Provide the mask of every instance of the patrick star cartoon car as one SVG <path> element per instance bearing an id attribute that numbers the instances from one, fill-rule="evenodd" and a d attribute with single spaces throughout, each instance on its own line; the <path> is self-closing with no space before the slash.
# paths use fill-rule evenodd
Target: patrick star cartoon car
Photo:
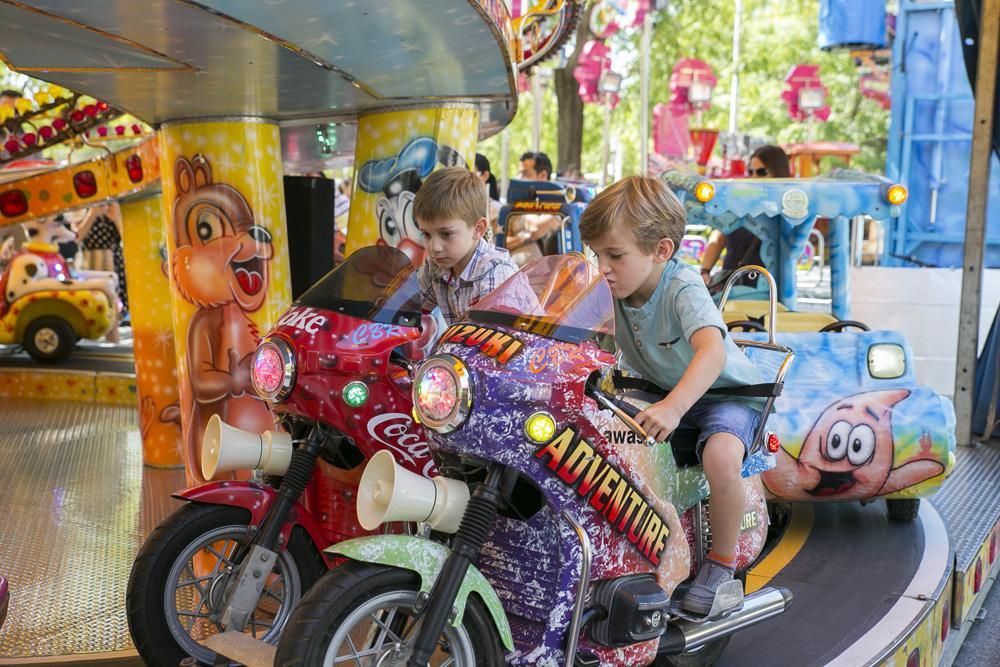
<path id="1" fill-rule="evenodd" d="M 55 245 L 43 243 L 26 243 L 10 260 L 0 278 L 0 344 L 21 344 L 31 357 L 42 363 L 56 363 L 69 357 L 79 338 L 98 339 L 105 335 L 116 322 L 121 305 L 117 295 L 117 278 L 114 273 L 97 271 L 78 272 L 67 266 Z"/>

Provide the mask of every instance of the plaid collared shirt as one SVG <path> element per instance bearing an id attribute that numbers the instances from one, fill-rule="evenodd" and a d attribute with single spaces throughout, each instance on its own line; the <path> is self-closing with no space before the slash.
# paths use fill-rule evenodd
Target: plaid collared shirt
<path id="1" fill-rule="evenodd" d="M 506 250 L 498 248 L 484 239 L 480 239 L 470 261 L 458 278 L 453 277 L 450 270 L 443 269 L 426 259 L 420 270 L 419 278 L 423 296 L 423 307 L 430 312 L 435 306 L 440 308 L 443 317 L 449 325 L 461 319 L 472 306 L 518 270 Z"/>

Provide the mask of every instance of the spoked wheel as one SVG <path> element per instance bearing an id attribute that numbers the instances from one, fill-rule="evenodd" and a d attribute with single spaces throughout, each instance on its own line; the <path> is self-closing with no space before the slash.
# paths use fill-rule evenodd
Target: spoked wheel
<path id="1" fill-rule="evenodd" d="M 129 628 L 138 652 L 147 664 L 173 667 L 190 654 L 203 664 L 213 664 L 216 654 L 200 644 L 209 636 L 222 632 L 221 613 L 227 586 L 239 572 L 238 550 L 248 531 L 249 513 L 239 508 L 209 505 L 189 504 L 174 512 L 150 535 L 136 559 L 130 577 L 126 600 Z M 322 559 L 307 537 L 294 532 L 288 548 L 280 554 L 266 582 L 261 599 L 244 632 L 256 638 L 275 643 L 302 595 L 320 576 L 325 569 Z"/>
<path id="2" fill-rule="evenodd" d="M 417 574 L 406 570 L 357 562 L 349 562 L 324 576 L 293 613 L 278 649 L 275 666 L 285 667 L 349 665 L 353 667 L 401 667 L 407 664 L 420 621 L 416 609 L 419 597 Z M 491 619 L 482 603 L 474 596 L 469 598 L 461 626 L 447 624 L 429 664 L 434 667 L 500 667 L 503 663 L 503 651 Z"/>

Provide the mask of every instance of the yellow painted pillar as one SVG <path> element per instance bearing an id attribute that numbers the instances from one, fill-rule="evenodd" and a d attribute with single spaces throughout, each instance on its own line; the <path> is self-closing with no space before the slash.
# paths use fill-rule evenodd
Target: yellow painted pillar
<path id="1" fill-rule="evenodd" d="M 273 426 L 273 419 L 268 406 L 257 398 L 250 384 L 250 361 L 261 333 L 267 330 L 291 301 L 279 131 L 276 124 L 255 119 L 167 123 L 160 132 L 163 212 L 167 233 L 180 404 L 184 444 L 183 455 L 189 483 L 203 482 L 200 465 L 202 433 L 211 415 L 218 414 L 228 424 L 257 433 Z"/>
<path id="2" fill-rule="evenodd" d="M 123 243 L 125 251 L 126 274 L 134 292 L 129 306 L 133 338 L 144 464 L 155 466 L 178 466 L 183 464 L 179 404 L 178 379 L 172 321 L 172 308 L 168 266 L 165 260 L 166 241 L 164 233 L 161 195 L 157 194 L 121 204 Z"/>
<path id="3" fill-rule="evenodd" d="M 387 244 L 401 249 L 418 265 L 423 259 L 423 243 L 412 217 L 413 198 L 423 181 L 435 168 L 459 165 L 473 168 L 479 125 L 478 106 L 462 104 L 439 104 L 381 110 L 363 115 L 359 118 L 355 156 L 355 178 L 353 186 L 347 237 L 347 252 L 372 244 Z"/>

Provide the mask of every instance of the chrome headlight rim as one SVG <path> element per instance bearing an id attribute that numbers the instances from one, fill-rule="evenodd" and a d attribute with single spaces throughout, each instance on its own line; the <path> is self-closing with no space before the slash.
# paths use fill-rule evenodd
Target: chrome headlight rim
<path id="1" fill-rule="evenodd" d="M 254 353 L 251 363 L 251 383 L 254 390 L 261 399 L 276 403 L 288 397 L 295 385 L 297 373 L 296 361 L 294 351 L 286 341 L 277 337 L 267 337 L 261 341 Z M 272 348 L 277 351 L 281 360 L 283 373 L 282 381 L 276 391 L 266 391 L 259 385 L 255 371 L 257 357 L 264 348 Z"/>
<path id="2" fill-rule="evenodd" d="M 427 359 L 419 365 L 414 374 L 412 389 L 412 398 L 414 409 L 421 423 L 428 428 L 442 434 L 452 433 L 463 425 L 471 412 L 473 403 L 473 381 L 468 368 L 460 358 L 450 354 L 438 354 Z M 437 419 L 425 413 L 418 399 L 418 392 L 421 381 L 426 373 L 435 368 L 442 368 L 449 372 L 456 384 L 457 394 L 454 408 L 443 418 Z"/>
<path id="3" fill-rule="evenodd" d="M 870 345 L 867 352 L 866 359 L 868 373 L 873 378 L 881 380 L 897 379 L 906 375 L 906 352 L 902 345 L 892 342 L 881 342 Z M 893 369 L 887 372 L 883 368 Z"/>

